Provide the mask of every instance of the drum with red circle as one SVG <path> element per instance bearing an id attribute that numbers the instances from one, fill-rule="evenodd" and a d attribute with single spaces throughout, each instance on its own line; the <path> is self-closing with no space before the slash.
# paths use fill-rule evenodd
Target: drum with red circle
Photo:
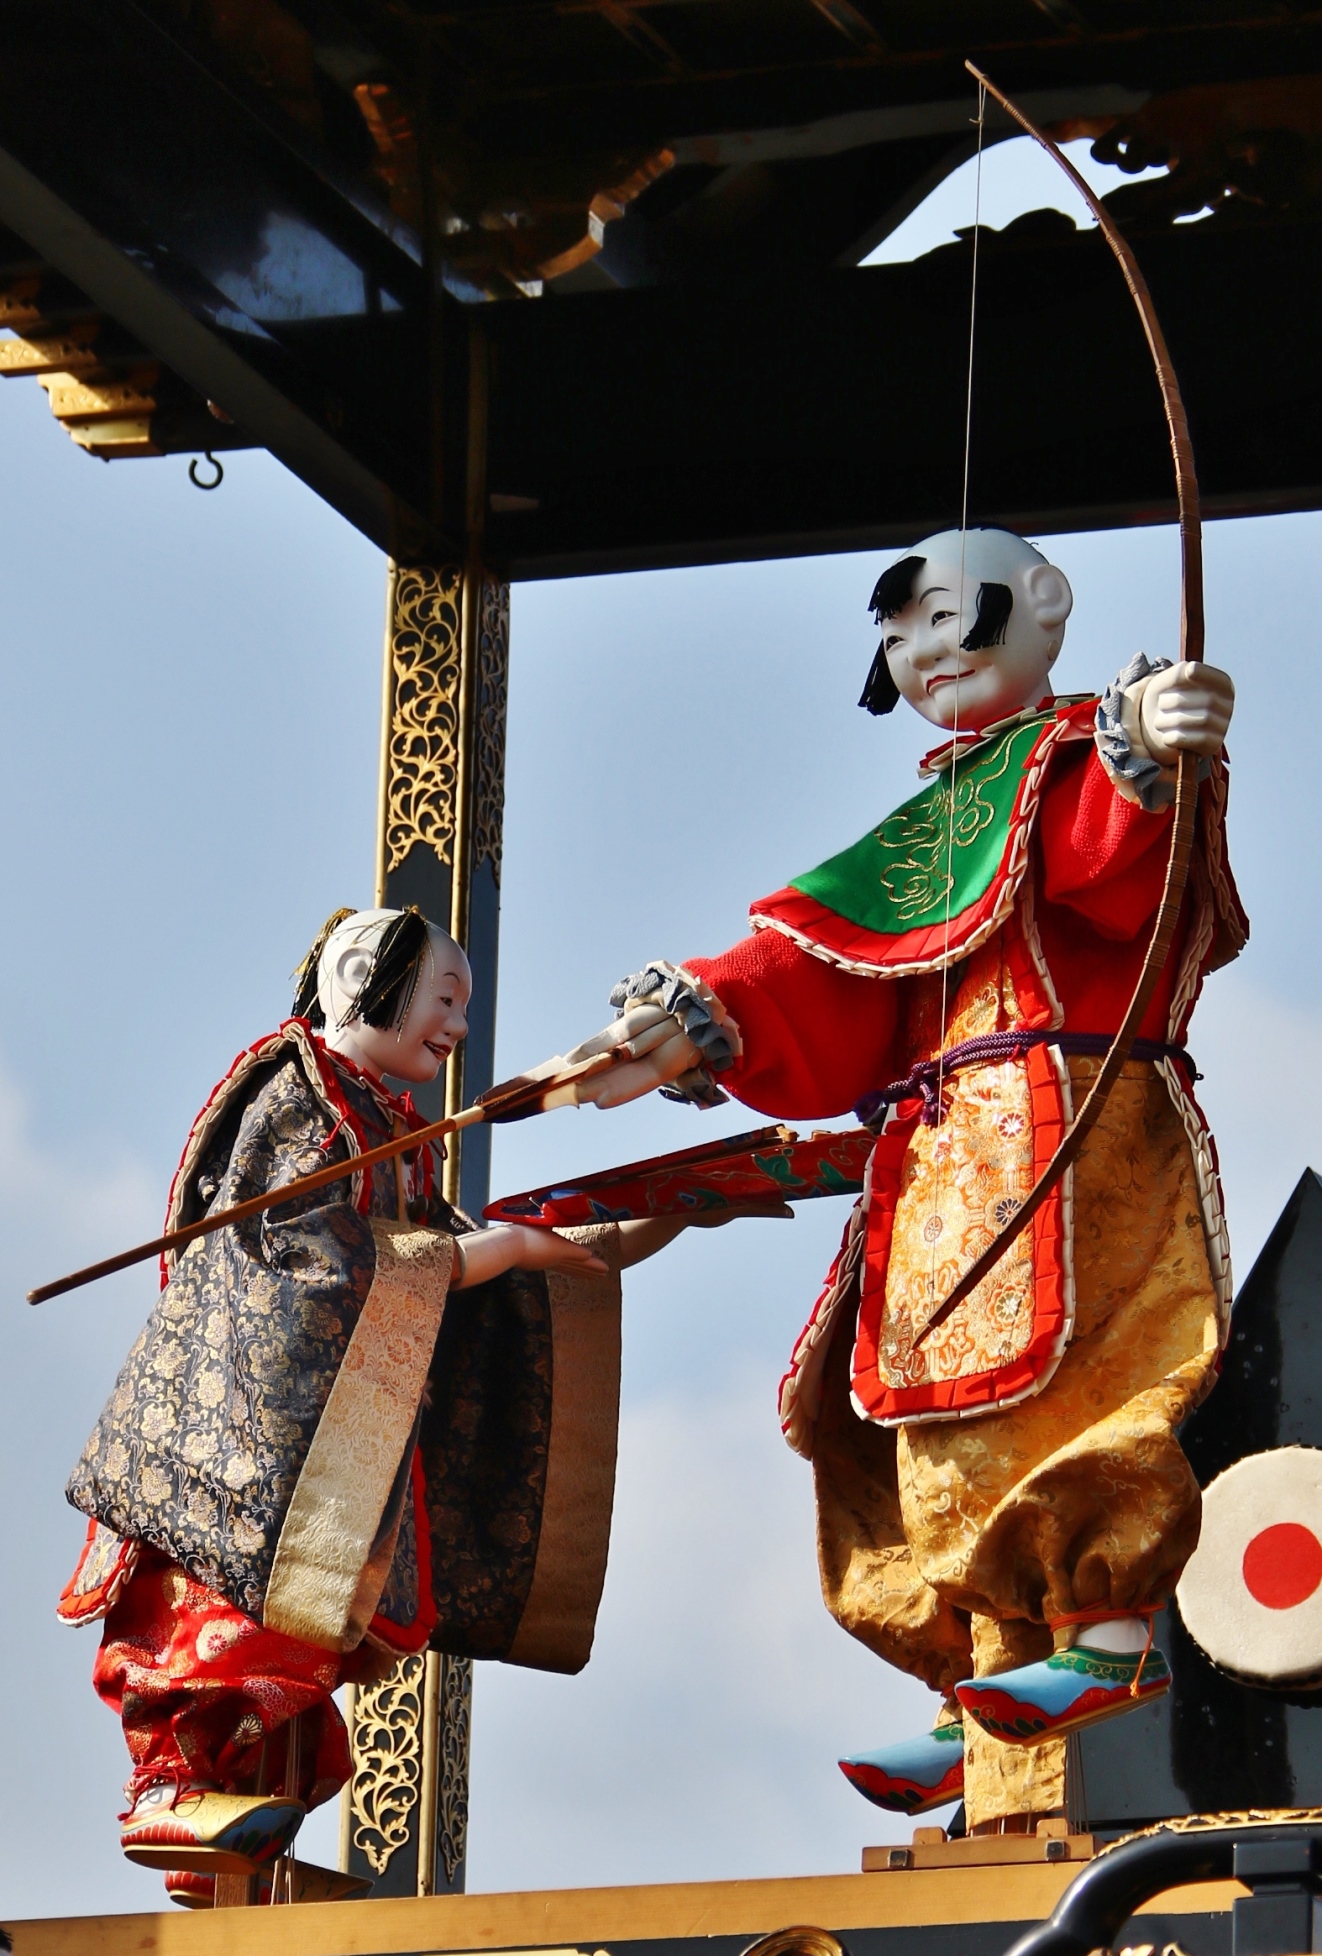
<path id="1" fill-rule="evenodd" d="M 1175 1596 L 1183 1619 L 1195 1641 L 1214 1664 L 1248 1683 L 1285 1690 L 1322 1682 L 1322 1449 L 1294 1446 L 1248 1455 L 1223 1472 L 1204 1490 L 1202 1531 L 1198 1548 L 1186 1568 Z"/>

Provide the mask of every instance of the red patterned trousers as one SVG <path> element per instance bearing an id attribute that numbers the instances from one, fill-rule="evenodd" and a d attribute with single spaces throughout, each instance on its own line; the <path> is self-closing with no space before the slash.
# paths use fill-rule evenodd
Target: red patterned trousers
<path id="1" fill-rule="evenodd" d="M 269 1791 L 285 1790 L 283 1780 L 290 1719 L 300 1716 L 298 1795 L 310 1808 L 331 1798 L 349 1777 L 350 1757 L 346 1726 L 330 1694 L 342 1683 L 379 1668 L 380 1653 L 364 1649 L 344 1657 L 261 1626 L 159 1552 L 143 1546 L 137 1568 L 107 1616 L 92 1679 L 99 1696 L 120 1716 L 134 1768 L 126 1790 L 130 1803 L 143 1786 L 166 1776 L 211 1781 L 227 1791 L 253 1791 L 265 1762 L 264 1783 Z"/>

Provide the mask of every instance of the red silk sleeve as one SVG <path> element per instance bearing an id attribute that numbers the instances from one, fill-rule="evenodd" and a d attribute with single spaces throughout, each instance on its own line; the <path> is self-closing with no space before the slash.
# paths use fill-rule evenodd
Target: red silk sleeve
<path id="1" fill-rule="evenodd" d="M 1104 938 L 1131 940 L 1153 916 L 1161 896 L 1169 850 L 1171 808 L 1152 814 L 1119 795 L 1091 743 L 1061 764 L 1043 794 L 1039 823 L 1044 896 L 1049 904 L 1061 905 L 1084 917 Z"/>
<path id="2" fill-rule="evenodd" d="M 778 1119 L 832 1118 L 849 1110 L 862 1094 L 894 1077 L 890 1057 L 897 1011 L 894 983 L 851 974 L 803 951 L 778 931 L 767 929 L 751 935 L 718 958 L 689 960 L 686 966 L 710 986 L 739 1025 L 744 1048 L 742 1057 L 718 1076 L 720 1085 L 750 1107 Z"/>

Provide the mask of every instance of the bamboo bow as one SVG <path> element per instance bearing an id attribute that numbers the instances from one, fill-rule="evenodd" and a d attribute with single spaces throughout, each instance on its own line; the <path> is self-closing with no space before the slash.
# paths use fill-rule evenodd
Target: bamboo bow
<path id="1" fill-rule="evenodd" d="M 1169 955 L 1184 894 L 1192 849 L 1198 797 L 1197 760 L 1184 751 L 1179 756 L 1171 840 L 1163 890 L 1146 955 L 1130 1003 L 1101 1066 L 1075 1118 L 1027 1198 L 929 1318 L 914 1342 L 915 1350 L 942 1325 L 996 1265 L 1077 1158 L 1125 1064 Z M 1202 661 L 1205 635 L 1200 500 L 1192 443 L 1179 383 L 1148 285 L 1131 247 L 1095 193 L 1056 144 L 970 61 L 964 66 L 993 99 L 1058 163 L 1085 201 L 1120 266 L 1140 318 L 1155 367 L 1173 455 L 1181 545 L 1181 661 Z"/>

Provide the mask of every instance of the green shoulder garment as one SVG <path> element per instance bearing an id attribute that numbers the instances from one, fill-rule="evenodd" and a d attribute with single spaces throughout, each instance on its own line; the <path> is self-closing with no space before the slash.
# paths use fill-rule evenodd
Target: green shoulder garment
<path id="1" fill-rule="evenodd" d="M 1012 814 L 1026 762 L 1051 717 L 1046 715 L 1012 728 L 936 778 L 857 843 L 791 883 L 791 887 L 864 929 L 891 936 L 956 918 L 987 893 L 1003 860 Z"/>

